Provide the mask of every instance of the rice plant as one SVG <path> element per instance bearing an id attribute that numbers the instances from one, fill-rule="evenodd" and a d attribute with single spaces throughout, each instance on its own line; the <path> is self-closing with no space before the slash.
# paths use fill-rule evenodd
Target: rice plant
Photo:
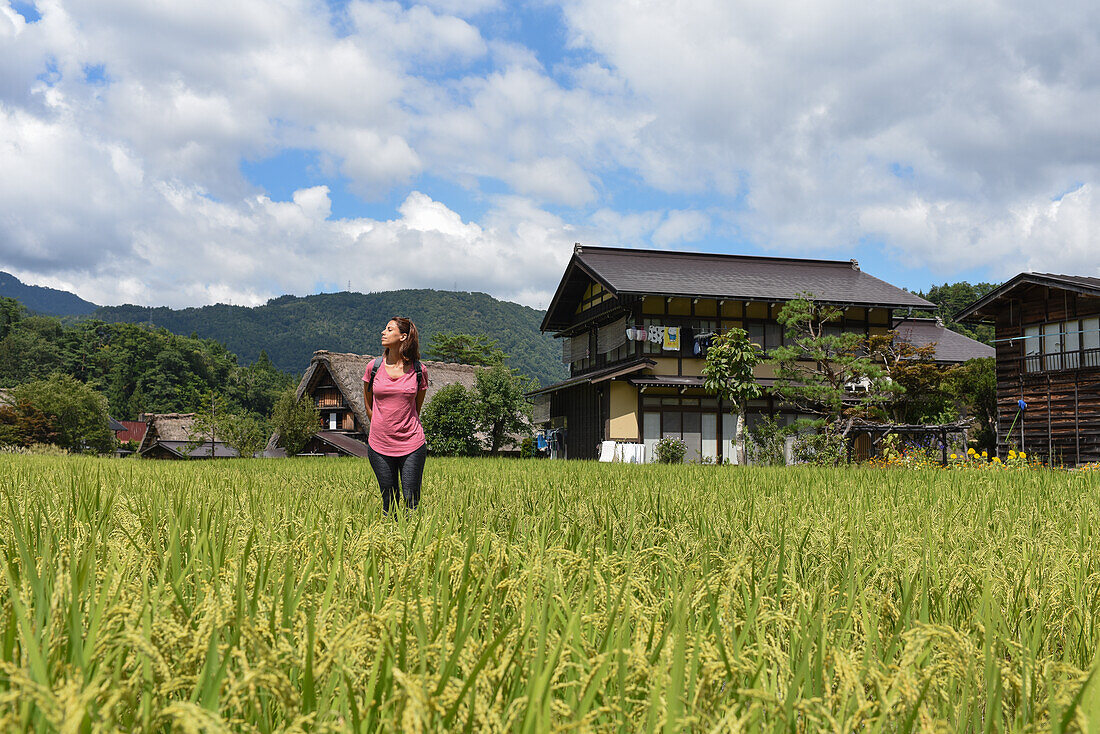
<path id="1" fill-rule="evenodd" d="M 166 463 L 62 457 L 0 456 L 0 539 L 4 567 L 0 595 L 0 726 L 7 730 L 142 731 L 803 731 L 1084 730 L 1100 723 L 1100 676 L 1091 676 L 1100 635 L 1100 480 L 1095 473 L 907 471 L 635 465 L 475 459 L 430 460 L 419 510 L 383 517 L 370 468 L 356 460 L 266 460 Z"/>

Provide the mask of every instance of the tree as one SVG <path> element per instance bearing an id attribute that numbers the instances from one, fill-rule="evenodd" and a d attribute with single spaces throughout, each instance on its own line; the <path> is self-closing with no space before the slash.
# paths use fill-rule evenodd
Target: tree
<path id="1" fill-rule="evenodd" d="M 936 423 L 945 422 L 954 418 L 955 409 L 948 383 L 948 370 L 935 362 L 936 343 L 932 343 L 918 347 L 902 337 L 896 329 L 884 335 L 871 335 L 865 339 L 869 359 L 883 367 L 884 376 L 894 382 L 900 389 L 891 396 L 883 407 L 895 423 Z"/>
<path id="2" fill-rule="evenodd" d="M 51 418 L 26 400 L 21 400 L 12 405 L 0 405 L 0 446 L 7 445 L 28 446 L 38 443 L 44 444 L 57 443 L 57 431 Z"/>
<path id="3" fill-rule="evenodd" d="M 816 302 L 811 294 L 805 293 L 784 305 L 777 318 L 785 328 L 786 344 L 773 350 L 770 361 L 775 367 L 774 394 L 803 412 L 820 416 L 813 424 L 824 429 L 827 436 L 844 439 L 856 418 L 884 417 L 883 409 L 902 388 L 887 376 L 883 365 L 869 357 L 863 334 L 841 331 L 831 324 L 842 317 L 842 309 Z"/>
<path id="4" fill-rule="evenodd" d="M 286 451 L 289 456 L 301 453 L 312 437 L 319 430 L 320 418 L 318 410 L 309 395 L 304 393 L 300 400 L 296 395 L 296 389 L 292 387 L 284 391 L 276 403 L 271 420 L 272 428 L 279 436 L 279 443 Z"/>
<path id="5" fill-rule="evenodd" d="M 979 431 L 973 440 L 979 445 L 975 448 L 983 448 L 991 452 L 995 451 L 996 437 L 995 430 L 997 406 L 997 391 L 995 357 L 970 359 L 963 364 L 955 367 L 948 373 L 948 388 L 954 397 L 974 415 L 979 424 Z"/>
<path id="6" fill-rule="evenodd" d="M 707 353 L 702 371 L 705 378 L 705 388 L 718 394 L 720 398 L 732 402 L 739 420 L 737 433 L 741 458 L 746 457 L 746 438 L 744 429 L 747 401 L 761 397 L 763 390 L 755 378 L 754 369 L 764 358 L 763 350 L 749 339 L 746 330 L 731 327 L 727 332 L 716 337 Z"/>
<path id="7" fill-rule="evenodd" d="M 4 297 L 0 297 L 0 339 L 6 338 L 14 325 L 21 321 L 24 315 L 24 308 L 20 302 L 12 298 Z"/>
<path id="8" fill-rule="evenodd" d="M 213 391 L 209 391 L 200 410 L 196 411 L 191 427 L 187 449 L 189 453 L 201 446 L 208 444 L 211 459 L 215 457 L 215 449 L 214 444 L 219 441 L 219 424 L 222 419 L 218 412 L 219 407 L 224 411 L 224 399 L 220 398 Z"/>
<path id="9" fill-rule="evenodd" d="M 264 448 L 267 438 L 270 434 L 271 424 L 261 416 L 249 413 L 239 414 L 224 414 L 217 424 L 217 435 L 230 447 L 236 450 L 239 456 L 245 458 L 253 457 Z"/>
<path id="10" fill-rule="evenodd" d="M 529 380 L 503 364 L 497 364 L 487 369 L 478 371 L 476 377 L 475 392 L 477 400 L 478 427 L 487 434 L 490 454 L 497 454 L 507 438 L 514 437 L 522 438 L 531 434 L 531 424 L 530 405 L 524 393 L 529 385 Z"/>
<path id="11" fill-rule="evenodd" d="M 229 400 L 211 391 L 204 402 L 203 409 L 196 413 L 192 429 L 191 440 L 188 445 L 189 450 L 217 441 L 235 449 L 239 457 L 250 458 L 263 449 L 267 439 L 271 432 L 271 424 L 263 416 L 243 411 L 228 412 Z"/>
<path id="12" fill-rule="evenodd" d="M 475 395 L 459 383 L 453 383 L 438 390 L 424 407 L 421 417 L 429 451 L 432 455 L 453 456 L 471 456 L 480 452 L 481 447 L 476 436 L 478 415 L 475 403 Z"/>
<path id="13" fill-rule="evenodd" d="M 492 365 L 504 362 L 506 354 L 497 347 L 497 340 L 492 340 L 484 334 L 474 335 L 441 331 L 434 334 L 431 338 L 430 345 L 426 353 L 427 358 L 439 361 L 475 365 Z"/>
<path id="14" fill-rule="evenodd" d="M 56 445 L 69 450 L 106 453 L 114 449 L 115 440 L 108 427 L 107 399 L 90 387 L 67 375 L 55 373 L 45 379 L 28 382 L 18 386 L 11 391 L 15 403 L 26 401 L 50 418 L 57 434 Z"/>
<path id="15" fill-rule="evenodd" d="M 988 324 L 961 324 L 954 320 L 954 315 L 966 306 L 996 289 L 1000 284 L 983 282 L 975 284 L 964 281 L 961 282 L 930 287 L 927 293 L 917 291 L 917 295 L 936 304 L 935 312 L 919 311 L 913 315 L 939 316 L 946 327 L 983 343 L 991 345 L 994 335 L 993 326 Z"/>

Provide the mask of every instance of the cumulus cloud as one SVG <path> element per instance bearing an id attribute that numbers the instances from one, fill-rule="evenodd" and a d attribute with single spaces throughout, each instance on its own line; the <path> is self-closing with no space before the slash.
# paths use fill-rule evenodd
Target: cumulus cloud
<path id="1" fill-rule="evenodd" d="M 1077 182 L 1095 185 L 1100 171 L 1100 130 L 1092 122 L 1100 97 L 1100 9 L 1066 0 L 1041 7 L 1022 2 L 947 5 L 788 1 L 761 5 L 721 2 L 621 4 L 608 0 L 564 0 L 572 45 L 594 51 L 644 102 L 654 118 L 640 131 L 633 166 L 651 185 L 670 192 L 720 192 L 748 206 L 733 209 L 732 220 L 758 245 L 795 252 L 848 248 L 875 232 L 901 256 L 915 261 L 925 256 L 945 268 L 978 261 L 989 253 L 960 256 L 956 248 L 974 243 L 1043 242 L 1028 258 L 1094 269 L 1096 258 L 1061 238 L 1069 234 L 1062 227 L 1028 228 L 1027 212 L 1043 211 L 1058 221 L 1068 216 L 1067 203 L 1051 214 L 1050 200 Z M 1019 255 L 1019 249 L 1002 243 L 995 252 Z"/>
<path id="2" fill-rule="evenodd" d="M 566 46 L 550 51 L 497 31 L 516 21 L 500 0 L 354 1 L 331 13 L 311 0 L 165 3 L 120 0 L 41 1 L 33 23 L 0 2 L 0 266 L 36 282 L 83 287 L 82 295 L 103 302 L 254 302 L 284 291 L 309 292 L 331 275 L 318 264 L 338 259 L 378 283 L 484 290 L 534 305 L 547 299 L 574 242 L 663 247 L 722 246 L 725 233 L 764 250 L 847 257 L 857 242 L 877 241 L 894 258 L 944 274 L 982 266 L 998 277 L 1026 268 L 1096 273 L 1097 187 L 1100 183 L 1100 129 L 1093 122 L 1100 97 L 1100 6 L 1071 2 L 920 5 L 785 0 L 761 5 L 712 0 L 624 3 L 607 0 L 560 0 Z M 314 155 L 327 186 L 303 181 L 292 195 L 274 197 L 241 174 L 241 162 L 262 160 L 292 148 Z M 333 214 L 337 185 L 373 204 L 371 217 Z M 372 272 L 372 259 L 394 248 L 410 256 Z M 403 202 L 390 214 L 377 208 L 379 201 Z"/>

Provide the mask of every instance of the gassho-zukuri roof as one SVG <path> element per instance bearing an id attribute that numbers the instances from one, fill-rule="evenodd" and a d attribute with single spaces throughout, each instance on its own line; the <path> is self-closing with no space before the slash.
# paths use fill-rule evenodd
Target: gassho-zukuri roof
<path id="1" fill-rule="evenodd" d="M 999 287 L 962 309 L 955 317 L 958 321 L 977 321 L 985 319 L 994 319 L 997 308 L 996 303 L 1010 294 L 1016 288 L 1029 285 L 1040 285 L 1072 291 L 1089 297 L 1100 297 L 1100 278 L 1095 277 L 1045 273 L 1020 273 Z"/>
<path id="2" fill-rule="evenodd" d="M 316 381 L 323 373 L 321 366 L 330 374 L 362 426 L 369 425 L 363 400 L 363 377 L 375 356 L 333 352 L 318 349 L 314 354 L 309 365 L 300 382 L 296 393 L 299 399 L 307 390 L 311 392 L 317 386 Z M 473 389 L 476 383 L 476 373 L 481 367 L 471 365 L 428 361 L 422 361 L 428 380 L 425 402 L 429 401 L 441 387 L 459 382 L 468 389 Z"/>
<path id="3" fill-rule="evenodd" d="M 838 261 L 582 246 L 577 244 L 542 325 L 542 331 L 555 331 L 566 327 L 585 288 L 584 280 L 578 274 L 585 274 L 616 295 L 655 295 L 669 297 L 699 297 L 782 302 L 793 299 L 804 293 L 812 293 L 815 299 L 823 302 L 873 307 L 934 309 L 935 305 L 922 298 L 861 271 L 856 260 Z"/>

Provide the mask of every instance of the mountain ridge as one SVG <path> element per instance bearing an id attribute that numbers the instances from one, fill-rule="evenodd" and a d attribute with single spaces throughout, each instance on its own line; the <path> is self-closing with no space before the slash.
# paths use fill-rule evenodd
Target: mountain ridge
<path id="1" fill-rule="evenodd" d="M 145 323 L 163 327 L 174 333 L 217 339 L 247 363 L 257 359 L 263 350 L 279 369 L 301 374 L 316 349 L 371 354 L 378 353 L 381 328 L 395 315 L 409 316 L 420 330 L 422 353 L 430 349 L 432 336 L 442 331 L 488 335 L 509 357 L 508 364 L 545 385 L 566 378 L 566 370 L 560 361 L 560 348 L 553 338 L 538 331 L 544 312 L 477 292 L 440 291 L 429 289 L 406 289 L 365 294 L 345 291 L 304 296 L 282 295 L 254 307 L 218 304 L 180 309 L 126 305 L 101 307 L 84 317 L 110 322 Z"/>
<path id="2" fill-rule="evenodd" d="M 84 299 L 71 292 L 48 287 L 26 284 L 10 273 L 0 271 L 0 297 L 7 297 L 16 299 L 30 311 L 40 314 L 54 316 L 65 316 L 69 315 L 82 316 L 89 314 L 100 306 Z"/>

